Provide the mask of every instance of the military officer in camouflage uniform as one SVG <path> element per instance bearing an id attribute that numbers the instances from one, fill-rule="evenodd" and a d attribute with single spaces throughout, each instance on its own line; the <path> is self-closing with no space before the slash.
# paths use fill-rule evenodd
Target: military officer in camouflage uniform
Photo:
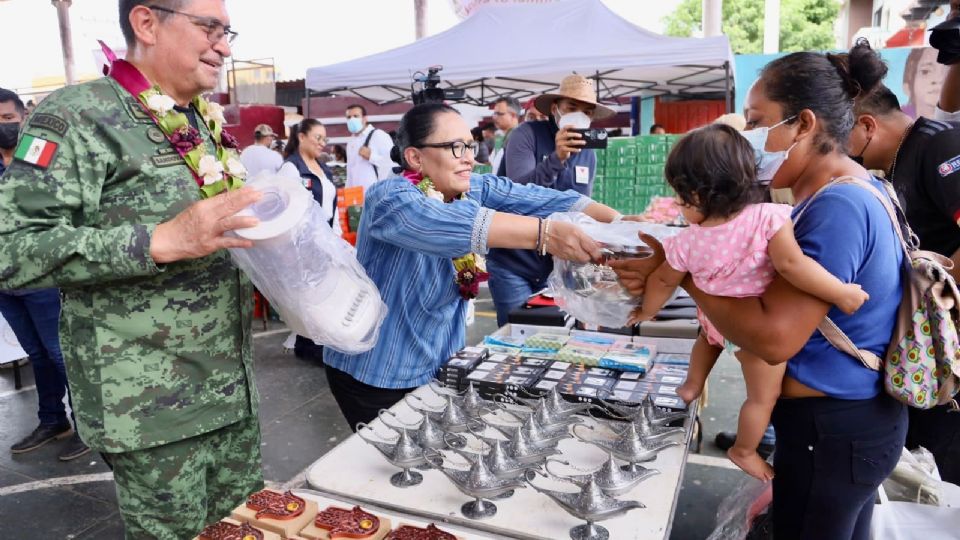
<path id="1" fill-rule="evenodd" d="M 42 148 L 13 162 L 0 180 L 0 290 L 60 286 L 63 296 L 61 339 L 79 430 L 87 445 L 103 453 L 113 468 L 127 538 L 191 538 L 206 524 L 224 517 L 262 484 L 257 395 L 253 380 L 251 331 L 252 287 L 222 248 L 249 247 L 250 243 L 223 235 L 227 231 L 256 224 L 256 219 L 232 216 L 257 200 L 259 194 L 247 188 L 203 200 L 190 170 L 133 96 L 108 77 L 60 90 L 43 101 L 25 124 L 23 138 Z M 228 17 L 223 0 L 120 0 L 120 20 L 128 45 L 127 59 L 191 116 L 191 99 L 215 87 L 220 67 L 230 51 L 225 33 Z M 202 120 L 196 123 L 205 138 L 211 137 Z"/>

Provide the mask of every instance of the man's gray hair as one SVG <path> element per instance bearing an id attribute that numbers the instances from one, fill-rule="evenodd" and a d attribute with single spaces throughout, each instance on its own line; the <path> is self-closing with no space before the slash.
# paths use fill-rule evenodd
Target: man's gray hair
<path id="1" fill-rule="evenodd" d="M 499 98 L 494 102 L 494 106 L 500 103 L 504 103 L 516 114 L 518 118 L 522 117 L 523 110 L 521 105 L 519 101 L 515 98 L 511 96 L 505 96 Z"/>
<path id="2" fill-rule="evenodd" d="M 127 45 L 127 49 L 133 49 L 136 43 L 135 34 L 129 19 L 131 11 L 138 6 L 155 6 L 171 10 L 182 10 L 191 0 L 119 0 L 119 21 L 122 33 Z M 167 12 L 157 11 L 158 19 L 162 21 L 173 14 Z"/>

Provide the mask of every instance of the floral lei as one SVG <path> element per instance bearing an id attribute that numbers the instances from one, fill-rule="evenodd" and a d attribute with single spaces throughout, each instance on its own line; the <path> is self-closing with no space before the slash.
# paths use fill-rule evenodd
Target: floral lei
<path id="1" fill-rule="evenodd" d="M 237 140 L 222 128 L 225 121 L 223 107 L 217 103 L 212 103 L 199 96 L 195 98 L 192 103 L 201 116 L 215 143 L 215 156 L 208 153 L 204 139 L 200 132 L 190 124 L 185 114 L 174 109 L 175 101 L 163 93 L 158 86 L 153 86 L 137 95 L 138 99 L 154 116 L 156 124 L 183 158 L 193 173 L 204 196 L 211 197 L 224 191 L 236 189 L 242 186 L 247 172 L 238 157 L 236 150 L 238 146 Z"/>
<path id="2" fill-rule="evenodd" d="M 456 282 L 460 296 L 466 301 L 477 297 L 479 293 L 479 284 L 488 280 L 489 275 L 485 270 L 482 258 L 472 253 L 452 260 L 456 274 Z M 445 202 L 444 196 L 436 189 L 432 180 L 415 171 L 405 170 L 402 175 L 427 197 Z M 462 199 L 466 196 L 462 194 L 456 199 Z"/>
<path id="3" fill-rule="evenodd" d="M 223 107 L 216 103 L 211 103 L 199 96 L 192 100 L 192 105 L 200 115 L 215 145 L 215 155 L 208 154 L 205 139 L 198 129 L 190 125 L 186 115 L 174 109 L 176 102 L 164 93 L 158 85 L 152 85 L 134 65 L 120 58 L 105 43 L 99 41 L 108 62 L 104 73 L 112 78 L 135 98 L 162 132 L 190 169 L 204 197 L 211 197 L 227 190 L 237 189 L 242 186 L 247 173 L 237 155 L 238 141 L 222 128 L 225 120 Z"/>

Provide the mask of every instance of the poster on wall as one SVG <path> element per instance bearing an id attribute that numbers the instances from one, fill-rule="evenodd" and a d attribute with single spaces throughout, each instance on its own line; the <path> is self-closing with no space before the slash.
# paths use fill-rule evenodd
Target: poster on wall
<path id="1" fill-rule="evenodd" d="M 26 353 L 21 347 L 11 327 L 4 318 L 0 315 L 0 364 L 7 363 L 27 357 Z"/>

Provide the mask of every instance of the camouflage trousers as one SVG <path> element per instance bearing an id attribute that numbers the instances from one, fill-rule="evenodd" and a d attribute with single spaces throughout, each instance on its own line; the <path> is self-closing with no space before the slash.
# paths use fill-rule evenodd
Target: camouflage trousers
<path id="1" fill-rule="evenodd" d="M 193 538 L 208 524 L 229 516 L 230 512 L 242 503 L 249 494 L 263 488 L 260 446 L 260 428 L 256 415 L 208 433 L 166 445 L 137 451 L 105 455 L 113 468 L 120 509 L 125 526 L 127 539 L 146 539 L 177 540 Z"/>

